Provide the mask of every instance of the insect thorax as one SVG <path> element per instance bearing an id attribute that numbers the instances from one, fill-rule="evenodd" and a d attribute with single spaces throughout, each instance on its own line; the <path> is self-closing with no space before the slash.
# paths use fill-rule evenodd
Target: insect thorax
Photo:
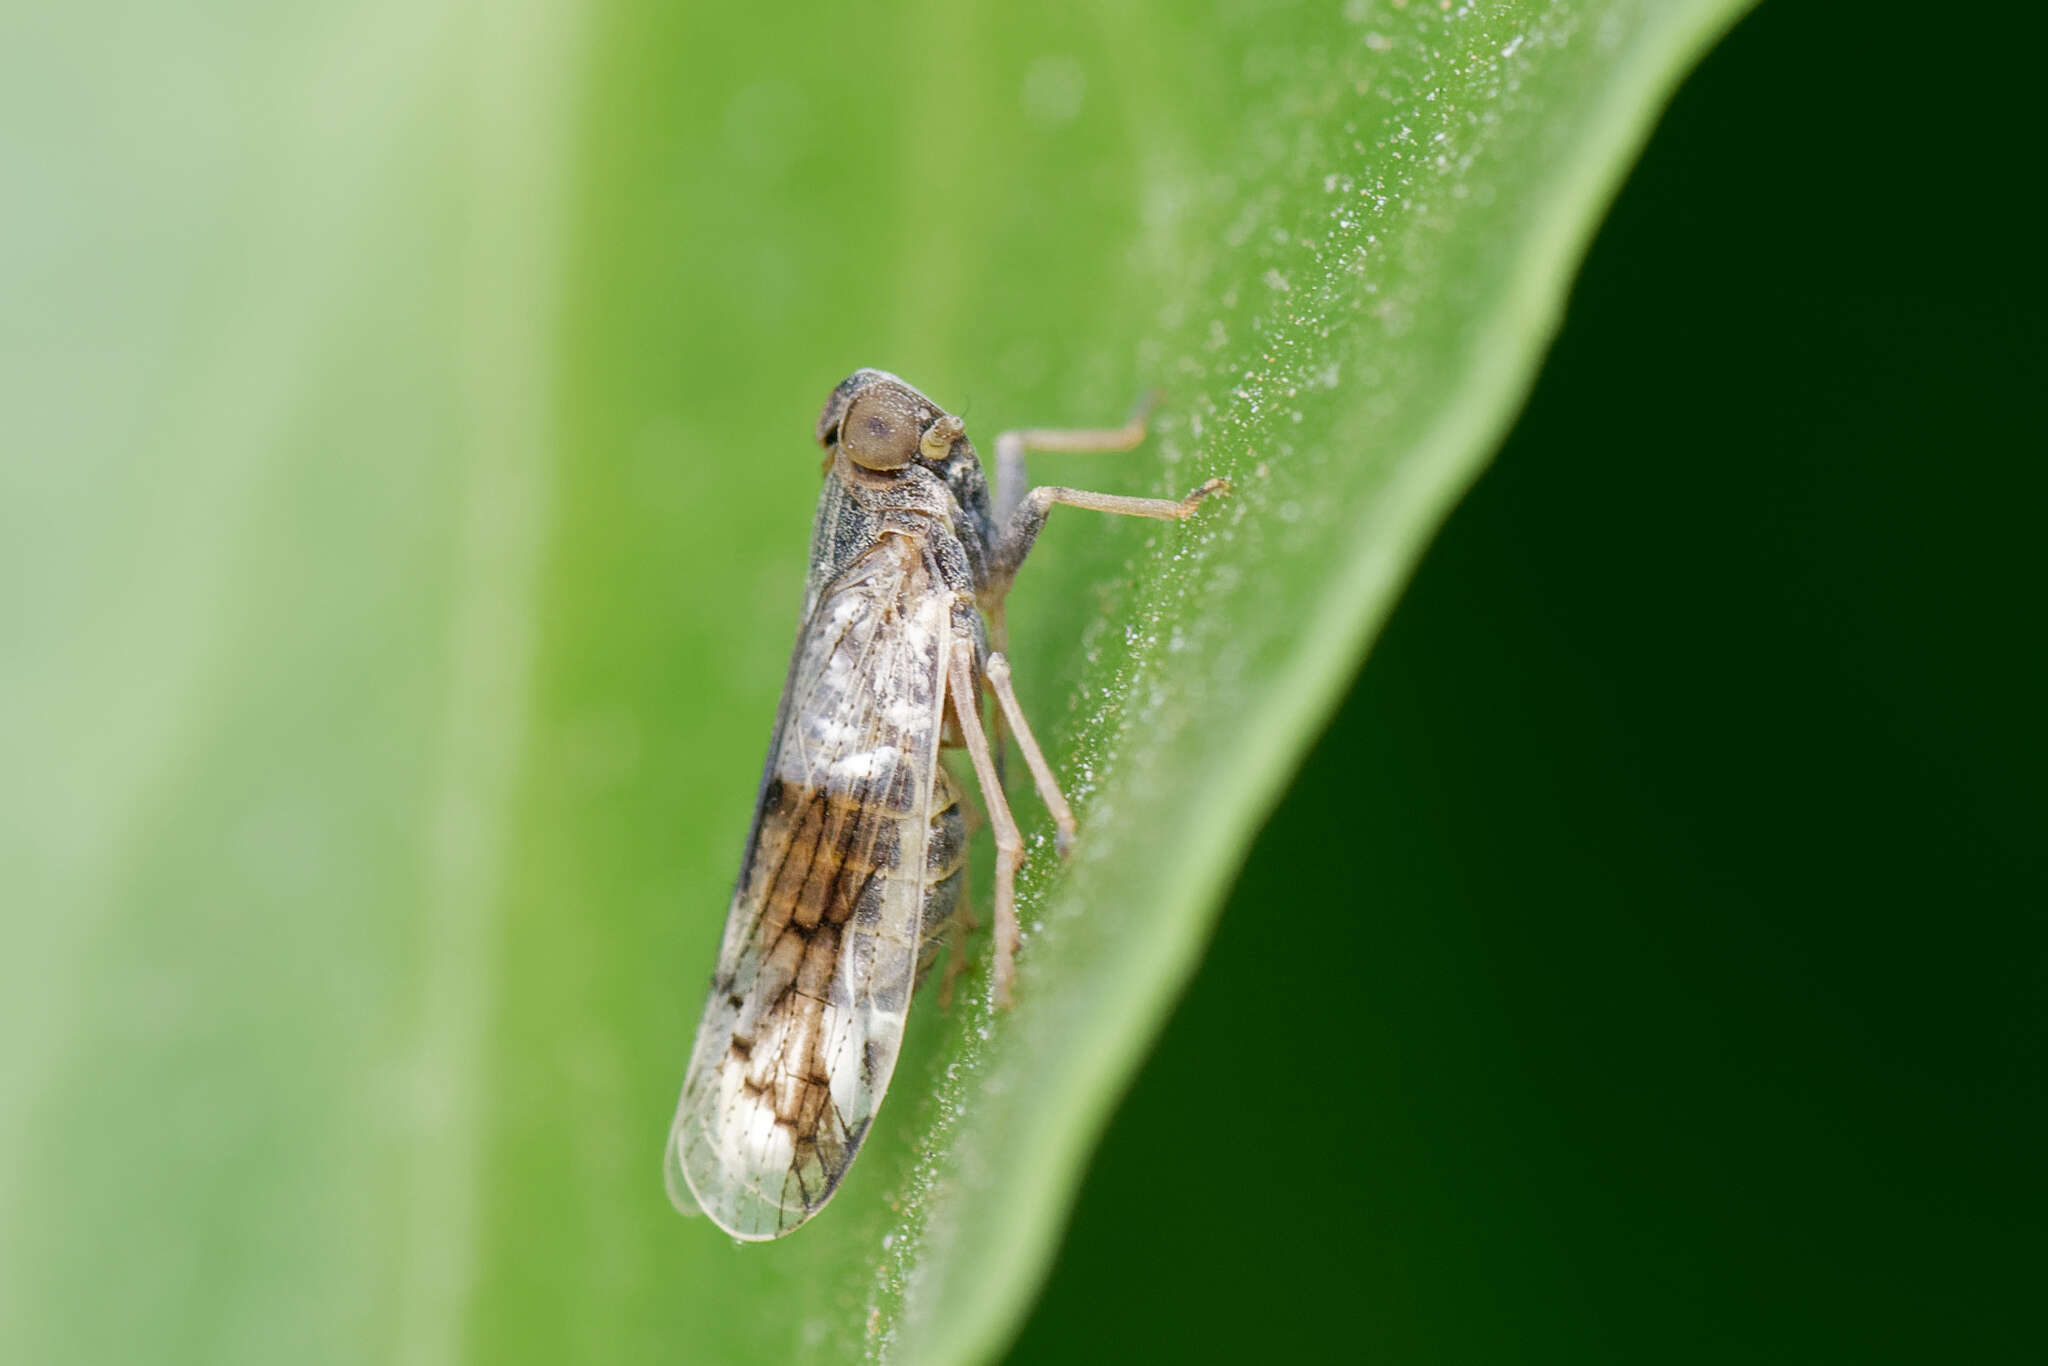
<path id="1" fill-rule="evenodd" d="M 853 566 L 885 534 L 903 534 L 924 544 L 935 578 L 954 594 L 971 601 L 986 576 L 987 549 L 992 537 L 986 484 L 972 446 L 962 438 L 949 456 L 935 467 L 920 461 L 897 471 L 867 471 L 838 458 L 826 477 L 815 517 L 803 617 L 807 621 L 820 593 Z"/>

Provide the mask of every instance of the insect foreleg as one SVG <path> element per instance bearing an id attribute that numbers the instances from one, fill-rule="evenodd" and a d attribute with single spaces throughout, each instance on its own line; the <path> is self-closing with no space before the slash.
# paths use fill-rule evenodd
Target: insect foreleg
<path id="1" fill-rule="evenodd" d="M 970 756 L 992 826 L 996 847 L 993 947 L 991 976 L 994 999 L 1000 1007 L 1010 1005 L 1015 953 L 1021 936 L 1015 908 L 1015 876 L 1024 853 L 1021 835 L 1006 800 L 979 717 L 975 684 L 974 641 L 957 636 L 951 644 L 948 674 L 950 692 L 963 743 Z"/>
<path id="2" fill-rule="evenodd" d="M 1010 522 L 1027 489 L 1026 452 L 1034 450 L 1047 453 L 1100 453 L 1132 450 L 1144 440 L 1150 412 L 1160 396 L 1156 389 L 1142 396 L 1131 417 L 1119 427 L 1094 429 L 1027 429 L 1000 433 L 996 439 L 997 491 L 995 519 L 999 526 Z"/>
<path id="3" fill-rule="evenodd" d="M 1000 653 L 991 653 L 985 667 L 985 677 L 1016 737 L 1041 798 L 1053 817 L 1057 828 L 1057 848 L 1062 858 L 1070 854 L 1076 831 L 1076 823 L 1071 810 L 1027 722 L 1012 686 L 1010 670 L 1006 657 Z"/>
<path id="4" fill-rule="evenodd" d="M 1093 492 L 1057 486 L 1041 486 L 1028 492 L 1003 528 L 992 555 L 985 598 L 998 601 L 1007 593 L 1019 566 L 1030 551 L 1053 505 L 1065 505 L 1107 513 L 1175 521 L 1191 514 L 1206 497 L 1229 488 L 1227 480 L 1212 478 L 1180 500 L 1146 498 Z"/>

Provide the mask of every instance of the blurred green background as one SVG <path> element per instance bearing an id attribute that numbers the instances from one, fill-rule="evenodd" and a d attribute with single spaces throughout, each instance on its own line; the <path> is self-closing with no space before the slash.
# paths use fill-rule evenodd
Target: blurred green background
<path id="1" fill-rule="evenodd" d="M 1294 208 L 1285 176 L 1337 129 L 1324 28 L 1420 25 L 1424 6 L 1219 4 L 729 12 L 656 6 L 49 7 L 0 26 L 6 451 L 1 452 L 0 859 L 8 944 L 0 979 L 0 1357 L 20 1361 L 829 1359 L 862 1333 L 863 1287 L 929 1108 L 907 1091 L 832 1216 L 784 1248 L 742 1255 L 662 1202 L 654 1166 L 786 655 L 816 470 L 804 438 L 814 403 L 853 364 L 886 363 L 963 408 L 976 429 L 1114 415 L 1207 317 L 1205 235 L 1268 230 Z M 2027 126 L 2020 41 L 1790 3 L 1765 5 L 1688 85 L 1603 234 L 1528 414 L 1432 554 L 1342 711 L 1251 856 L 1199 979 L 1111 1131 L 1016 1355 L 1419 1359 L 2029 1357 L 2041 1231 L 2043 815 L 2039 668 L 2042 301 L 2002 132 Z M 1025 699 L 1052 715 L 1095 656 L 1069 621 L 1144 596 L 1147 529 L 1091 525 L 1035 565 L 1012 620 L 1042 647 Z M 1599 5 L 1511 5 L 1573 55 L 1600 50 Z M 1193 466 L 1156 453 L 1085 483 L 1162 492 Z M 913 1041 L 926 1086 L 972 1023 L 954 1015 Z M 1388 372 L 1421 363 L 1381 314 Z M 1225 382 L 1180 387 L 1181 422 Z"/>

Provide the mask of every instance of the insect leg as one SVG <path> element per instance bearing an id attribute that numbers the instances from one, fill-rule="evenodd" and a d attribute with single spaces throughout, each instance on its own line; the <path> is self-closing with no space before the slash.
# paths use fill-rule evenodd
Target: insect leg
<path id="1" fill-rule="evenodd" d="M 941 980 L 938 1002 L 942 1010 L 949 1009 L 956 980 L 968 964 L 968 936 L 981 927 L 972 909 L 974 898 L 971 863 L 963 862 L 959 870 L 960 884 L 958 896 L 947 922 L 947 964 Z M 973 795 L 971 786 L 947 764 L 943 756 L 957 751 L 943 751 L 941 763 L 947 767 L 953 794 L 964 814 L 966 831 L 970 835 L 990 824 L 987 815 Z"/>
<path id="2" fill-rule="evenodd" d="M 1007 593 L 1024 558 L 1028 555 L 1053 505 L 1064 505 L 1113 514 L 1175 521 L 1191 514 L 1206 497 L 1230 488 L 1226 479 L 1212 478 L 1180 500 L 1147 498 L 1091 492 L 1058 486 L 1040 486 L 1029 491 L 1002 530 L 991 558 L 984 598 L 998 602 Z"/>
<path id="3" fill-rule="evenodd" d="M 992 653 L 986 663 L 984 674 L 1014 732 L 1041 798 L 1053 816 L 1057 829 L 1057 848 L 1062 857 L 1070 854 L 1076 831 L 1075 819 L 1051 769 L 1035 739 L 1015 694 L 1006 657 L 1000 653 Z"/>
<path id="4" fill-rule="evenodd" d="M 1021 936 L 1015 908 L 1015 874 L 1024 854 L 1021 836 L 1003 793 L 980 721 L 975 686 L 974 641 L 956 636 L 951 647 L 949 685 L 962 739 L 971 759 L 993 829 L 997 853 L 992 968 L 992 991 L 998 1006 L 1010 1005 L 1015 953 Z"/>
<path id="5" fill-rule="evenodd" d="M 937 1000 L 941 1011 L 949 1011 L 956 980 L 967 965 L 967 936 L 975 926 L 971 916 L 966 912 L 965 899 L 971 889 L 963 882 L 961 907 L 948 923 L 947 965 L 943 973 Z"/>
<path id="6" fill-rule="evenodd" d="M 1131 417 L 1119 427 L 1099 429 L 1026 429 L 999 433 L 995 445 L 997 473 L 995 520 L 999 526 L 1008 524 L 1023 498 L 1027 487 L 1026 452 L 1034 450 L 1047 453 L 1090 453 L 1126 451 L 1135 448 L 1145 437 L 1149 416 L 1160 395 L 1156 389 L 1142 396 Z"/>
<path id="7" fill-rule="evenodd" d="M 990 599 L 982 611 L 987 624 L 989 643 L 992 655 L 1006 655 L 1008 651 L 1006 618 L 1003 599 L 999 596 Z M 991 719 L 992 748 L 998 781 L 1006 781 L 1007 732 L 1004 714 L 999 710 Z"/>

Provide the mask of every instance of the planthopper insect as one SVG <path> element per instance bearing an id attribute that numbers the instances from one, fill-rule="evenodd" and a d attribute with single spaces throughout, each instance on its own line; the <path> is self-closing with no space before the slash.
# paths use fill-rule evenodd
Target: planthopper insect
<path id="1" fill-rule="evenodd" d="M 1214 478 L 1179 501 L 1025 485 L 1025 453 L 1129 450 L 1144 438 L 1144 412 L 1117 429 L 1016 431 L 997 437 L 995 502 L 962 421 L 892 374 L 863 368 L 831 392 L 816 427 L 826 457 L 799 630 L 716 967 L 665 1152 L 665 1178 L 672 1201 L 745 1241 L 778 1238 L 805 1222 L 827 1202 L 857 1153 L 895 1068 L 911 994 L 949 935 L 958 954 L 968 827 L 962 793 L 940 760 L 941 748 L 965 748 L 994 831 L 997 854 L 991 992 L 1008 1005 L 1019 937 L 1013 888 L 1024 845 L 1001 788 L 997 758 L 1008 723 L 1067 852 L 1075 820 L 1016 700 L 1004 651 L 1003 601 L 1053 505 L 1161 519 L 1182 519 L 1225 483 Z M 994 746 L 983 729 L 982 690 L 994 695 Z"/>

